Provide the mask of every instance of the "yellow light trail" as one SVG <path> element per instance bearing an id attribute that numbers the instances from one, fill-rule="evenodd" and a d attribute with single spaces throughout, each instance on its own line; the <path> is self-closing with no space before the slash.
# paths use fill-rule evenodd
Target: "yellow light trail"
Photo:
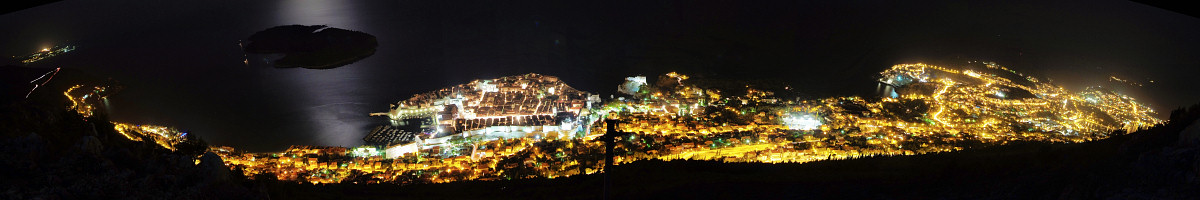
<path id="1" fill-rule="evenodd" d="M 936 121 L 940 123 L 949 127 L 954 127 L 954 125 L 949 123 L 944 122 L 939 116 L 945 109 L 945 105 L 942 105 L 942 102 L 940 98 L 943 93 L 954 83 L 948 80 L 943 81 L 944 86 L 937 91 L 933 96 L 935 103 L 939 106 L 939 110 L 931 117 Z"/>

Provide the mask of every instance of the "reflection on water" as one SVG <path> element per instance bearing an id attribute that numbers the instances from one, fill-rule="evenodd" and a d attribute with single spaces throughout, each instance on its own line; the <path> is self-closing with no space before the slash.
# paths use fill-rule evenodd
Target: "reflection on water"
<path id="1" fill-rule="evenodd" d="M 897 92 L 896 92 L 894 87 L 890 85 L 881 83 L 877 83 L 877 85 L 876 89 L 874 93 L 880 97 L 884 97 L 897 98 L 899 97 Z"/>
<path id="2" fill-rule="evenodd" d="M 293 108 L 303 108 L 299 113 L 304 116 L 306 124 L 297 126 L 309 128 L 317 134 L 315 139 L 322 145 L 355 145 L 363 142 L 360 141 L 371 121 L 366 118 L 367 108 L 363 94 L 357 93 L 362 88 L 374 87 L 362 82 L 368 66 L 353 67 L 349 66 L 329 70 L 278 70 L 280 77 L 274 81 L 282 86 L 271 88 L 295 88 L 298 93 L 286 101 L 295 104 Z M 275 24 L 282 25 L 300 24 L 313 25 L 325 25 L 353 30 L 361 30 L 361 25 L 355 22 L 361 21 L 355 11 L 360 10 L 361 3 L 355 2 L 312 0 L 290 0 L 279 2 L 279 11 L 276 15 Z"/>
<path id="3" fill-rule="evenodd" d="M 355 12 L 358 10 L 362 3 L 350 2 L 312 0 L 288 0 L 278 2 L 280 12 L 276 14 L 275 24 L 281 25 L 304 24 L 312 24 L 325 25 L 337 27 L 343 27 L 354 30 L 361 27 L 354 22 L 359 21 Z"/>

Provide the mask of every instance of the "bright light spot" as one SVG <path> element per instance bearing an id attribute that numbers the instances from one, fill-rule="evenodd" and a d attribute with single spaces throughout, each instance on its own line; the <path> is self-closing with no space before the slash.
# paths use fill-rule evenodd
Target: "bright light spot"
<path id="1" fill-rule="evenodd" d="M 379 155 L 380 152 L 376 148 L 368 147 L 360 147 L 352 150 L 351 155 L 357 157 L 368 157 L 375 156 Z"/>
<path id="2" fill-rule="evenodd" d="M 981 75 L 979 74 L 969 70 L 965 71 L 964 70 L 964 74 L 965 74 L 972 77 L 978 78 Z"/>
<path id="3" fill-rule="evenodd" d="M 618 91 L 625 94 L 633 95 L 640 91 L 641 86 L 646 85 L 647 81 L 646 77 L 642 76 L 638 76 L 634 77 L 627 77 L 625 82 L 622 85 L 618 86 Z"/>
<path id="4" fill-rule="evenodd" d="M 823 124 L 816 117 L 810 114 L 793 114 L 783 119 L 784 123 L 789 129 L 798 130 L 811 130 L 819 128 Z"/>

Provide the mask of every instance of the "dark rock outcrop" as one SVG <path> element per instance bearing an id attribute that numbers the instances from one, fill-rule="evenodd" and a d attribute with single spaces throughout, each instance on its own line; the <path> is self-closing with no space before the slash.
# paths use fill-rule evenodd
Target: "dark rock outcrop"
<path id="1" fill-rule="evenodd" d="M 79 139 L 79 143 L 75 146 L 83 153 L 98 154 L 103 152 L 104 148 L 103 144 L 96 137 L 92 136 L 84 136 Z"/>
<path id="2" fill-rule="evenodd" d="M 270 28 L 251 35 L 247 40 L 244 47 L 245 52 L 253 54 L 285 54 L 282 58 L 273 61 L 274 67 L 285 68 L 292 68 L 297 67 L 313 69 L 329 69 L 344 66 L 373 55 L 378 45 L 376 37 L 366 33 L 341 29 L 320 25 L 309 26 L 301 25 L 289 25 Z"/>
<path id="3" fill-rule="evenodd" d="M 1200 146 L 1200 120 L 1196 120 L 1198 121 L 1193 122 L 1191 126 L 1189 126 L 1182 131 L 1179 135 L 1179 146 Z"/>
<path id="4" fill-rule="evenodd" d="M 207 152 L 202 155 L 199 160 L 200 160 L 199 167 L 200 173 L 203 177 L 204 182 L 209 184 L 229 181 L 231 177 L 229 168 L 226 167 L 221 157 L 211 152 Z"/>

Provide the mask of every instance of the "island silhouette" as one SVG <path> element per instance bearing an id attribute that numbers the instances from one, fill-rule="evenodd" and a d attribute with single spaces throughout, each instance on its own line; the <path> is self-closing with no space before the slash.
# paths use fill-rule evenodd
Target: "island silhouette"
<path id="1" fill-rule="evenodd" d="M 323 25 L 285 25 L 274 27 L 254 33 L 244 42 L 243 49 L 246 53 L 255 54 L 282 54 L 282 57 L 269 62 L 278 68 L 288 68 L 331 69 L 347 65 L 373 55 L 378 45 L 376 37 L 367 33 L 336 28 Z"/>

